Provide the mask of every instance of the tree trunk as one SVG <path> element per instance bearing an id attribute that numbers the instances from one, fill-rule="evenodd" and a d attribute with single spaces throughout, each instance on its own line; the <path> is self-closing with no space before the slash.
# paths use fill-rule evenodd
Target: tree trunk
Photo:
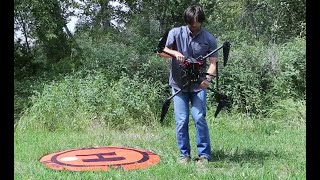
<path id="1" fill-rule="evenodd" d="M 68 28 L 66 23 L 64 23 L 64 28 L 66 31 L 67 35 L 71 38 L 73 38 L 73 34 L 70 32 L 69 28 Z"/>

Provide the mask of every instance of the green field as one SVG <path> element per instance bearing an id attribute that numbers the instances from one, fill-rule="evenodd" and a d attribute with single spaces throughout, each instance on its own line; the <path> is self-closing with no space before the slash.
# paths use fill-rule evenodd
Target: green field
<path id="1" fill-rule="evenodd" d="M 244 116 L 228 115 L 223 114 L 220 118 L 208 118 L 212 145 L 212 155 L 213 159 L 206 166 L 200 166 L 192 162 L 187 165 L 182 165 L 177 163 L 177 159 L 179 154 L 176 144 L 174 126 L 134 127 L 129 127 L 125 130 L 116 130 L 108 129 L 97 126 L 91 128 L 85 131 L 77 132 L 60 131 L 50 132 L 44 131 L 16 130 L 14 134 L 14 173 L 15 179 L 131 179 L 243 179 L 306 179 L 306 126 L 302 123 L 294 123 L 287 120 L 275 119 L 252 119 Z M 161 158 L 160 162 L 145 169 L 132 170 L 128 171 L 112 169 L 108 171 L 77 172 L 52 170 L 40 163 L 38 159 L 47 154 L 73 148 L 93 147 L 91 146 L 121 146 L 141 149 L 151 151 L 160 156 Z M 194 124 L 191 122 L 190 126 L 192 153 L 196 152 Z"/>

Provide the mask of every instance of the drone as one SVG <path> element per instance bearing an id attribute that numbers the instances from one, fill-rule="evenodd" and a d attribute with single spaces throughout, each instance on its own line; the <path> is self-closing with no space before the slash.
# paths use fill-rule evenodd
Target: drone
<path id="1" fill-rule="evenodd" d="M 185 84 L 177 91 L 172 95 L 165 100 L 162 107 L 160 122 L 162 124 L 164 123 L 164 119 L 169 108 L 170 107 L 171 99 L 178 94 L 183 90 L 191 86 L 193 82 L 199 84 L 206 79 L 206 75 L 215 76 L 216 82 L 216 89 L 208 87 L 207 89 L 211 91 L 215 94 L 215 98 L 218 104 L 215 112 L 214 117 L 216 117 L 224 107 L 230 107 L 231 102 L 231 98 L 219 92 L 219 87 L 218 80 L 219 82 L 218 60 L 216 63 L 216 75 L 212 75 L 201 71 L 201 67 L 206 65 L 206 58 L 213 54 L 221 49 L 223 50 L 223 65 L 226 66 L 228 60 L 230 48 L 230 44 L 227 40 L 223 44 L 204 56 L 200 56 L 196 58 L 186 58 L 183 64 L 182 63 L 184 73 L 183 77 L 187 79 Z M 164 50 L 169 30 L 168 30 L 159 41 L 159 43 L 156 52 L 159 53 L 164 53 L 172 57 L 176 57 L 169 53 Z"/>

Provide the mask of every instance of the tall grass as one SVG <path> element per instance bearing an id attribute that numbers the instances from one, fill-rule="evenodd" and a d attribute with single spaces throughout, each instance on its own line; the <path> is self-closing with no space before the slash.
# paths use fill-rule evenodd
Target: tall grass
<path id="1" fill-rule="evenodd" d="M 39 92 L 31 98 L 32 106 L 26 110 L 21 117 L 17 128 L 26 129 L 44 129 L 53 131 L 57 129 L 83 130 L 90 126 L 94 126 L 98 124 L 104 126 L 110 126 L 120 128 L 125 128 L 133 124 L 154 125 L 159 115 L 163 97 L 161 95 L 162 85 L 158 82 L 151 82 L 145 79 L 142 83 L 138 76 L 130 77 L 125 75 L 117 81 L 109 82 L 104 73 L 97 72 L 83 77 L 79 75 L 67 76 L 62 80 L 53 82 L 45 86 L 42 92 Z"/>

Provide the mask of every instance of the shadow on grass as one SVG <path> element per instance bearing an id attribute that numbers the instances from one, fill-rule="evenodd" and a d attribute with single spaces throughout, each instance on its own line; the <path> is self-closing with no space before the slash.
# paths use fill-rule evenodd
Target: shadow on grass
<path id="1" fill-rule="evenodd" d="M 259 164 L 263 164 L 264 161 L 269 158 L 277 158 L 275 159 L 283 158 L 284 154 L 280 152 L 276 151 L 260 151 L 249 149 L 241 149 L 236 148 L 228 150 L 226 149 L 222 149 L 214 150 L 211 152 L 212 162 L 221 161 L 233 162 L 238 163 L 248 163 Z"/>

